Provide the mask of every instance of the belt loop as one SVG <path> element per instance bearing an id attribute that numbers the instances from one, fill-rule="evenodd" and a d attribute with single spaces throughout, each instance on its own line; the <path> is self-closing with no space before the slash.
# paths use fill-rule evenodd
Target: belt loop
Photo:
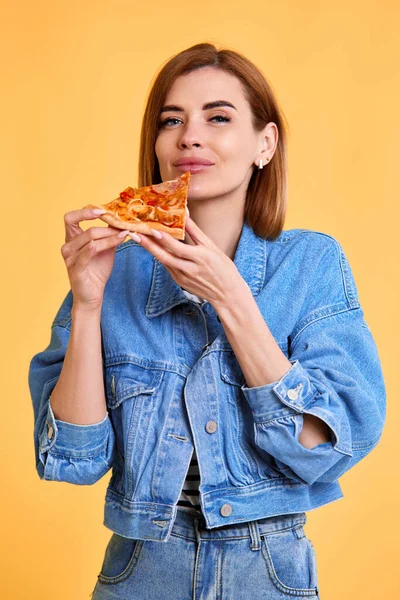
<path id="1" fill-rule="evenodd" d="M 200 543 L 201 539 L 200 533 L 199 530 L 199 522 L 204 518 L 201 516 L 195 516 L 194 519 L 194 526 L 196 537 L 197 543 Z"/>
<path id="2" fill-rule="evenodd" d="M 261 549 L 261 541 L 258 522 L 256 521 L 249 521 L 248 523 L 251 541 L 250 545 L 252 550 L 256 551 Z"/>

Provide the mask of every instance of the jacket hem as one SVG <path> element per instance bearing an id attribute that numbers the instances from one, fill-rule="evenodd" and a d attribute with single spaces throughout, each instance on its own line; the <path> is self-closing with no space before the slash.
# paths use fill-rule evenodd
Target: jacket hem
<path id="1" fill-rule="evenodd" d="M 229 490 L 213 491 L 200 494 L 200 502 L 206 529 L 212 529 L 224 526 L 288 514 L 306 512 L 342 498 L 343 494 L 338 481 L 331 483 L 315 483 L 311 486 L 300 484 L 281 485 L 274 487 L 262 485 L 250 493 L 248 487 Z M 122 537 L 162 542 L 167 542 L 171 535 L 177 512 L 178 506 L 151 502 L 131 502 L 110 488 L 106 493 L 103 525 Z M 228 517 L 222 516 L 220 511 L 223 506 L 232 509 Z"/>

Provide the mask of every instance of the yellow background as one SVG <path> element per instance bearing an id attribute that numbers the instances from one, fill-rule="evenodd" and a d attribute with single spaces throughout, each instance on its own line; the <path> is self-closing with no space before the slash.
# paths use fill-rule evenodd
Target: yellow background
<path id="1" fill-rule="evenodd" d="M 136 185 L 139 130 L 146 97 L 156 71 L 172 55 L 196 43 L 208 40 L 244 53 L 260 67 L 272 85 L 290 124 L 289 147 L 289 207 L 285 228 L 304 227 L 329 233 L 339 239 L 350 261 L 366 317 L 378 346 L 387 385 L 388 409 L 387 422 L 381 443 L 370 455 L 340 479 L 345 498 L 308 513 L 306 532 L 316 547 L 321 600 L 379 599 L 396 597 L 398 591 L 399 397 L 395 366 L 399 333 L 398 325 L 399 151 L 400 130 L 399 107 L 399 4 L 393 1 L 339 0 L 335 2 L 291 1 L 242 3 L 228 0 L 191 3 L 73 0 L 13 1 L 1 8 L 1 146 L 2 228 L 1 241 L 2 389 L 1 596 L 6 599 L 74 600 L 88 598 L 94 587 L 111 531 L 102 526 L 104 496 L 111 472 L 93 486 L 76 486 L 39 480 L 34 466 L 33 413 L 26 377 L 31 357 L 49 344 L 51 322 L 70 285 L 60 249 L 64 241 L 63 213 L 92 201 L 105 204 L 127 185 Z"/>

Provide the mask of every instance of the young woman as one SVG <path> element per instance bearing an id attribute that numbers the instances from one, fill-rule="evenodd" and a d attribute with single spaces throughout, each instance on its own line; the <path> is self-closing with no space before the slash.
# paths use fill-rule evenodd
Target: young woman
<path id="1" fill-rule="evenodd" d="M 139 235 L 106 227 L 79 228 L 80 221 L 97 218 L 91 209 L 76 209 L 65 214 L 66 238 L 62 251 L 72 286 L 53 321 L 50 345 L 31 360 L 29 379 L 35 414 L 36 467 L 40 478 L 82 485 L 95 483 L 112 468 L 105 504 L 104 523 L 112 531 L 93 595 L 94 600 L 239 599 L 318 598 L 317 568 L 313 544 L 304 531 L 306 512 L 343 497 L 338 478 L 377 446 L 385 422 L 385 386 L 375 342 L 365 320 L 350 266 L 338 240 L 325 233 L 304 229 L 283 230 L 287 191 L 286 135 L 283 117 L 271 88 L 256 66 L 239 53 L 199 43 L 169 60 L 155 79 L 144 115 L 140 148 L 139 185 L 162 182 L 191 171 L 185 241 L 176 240 L 167 234 Z"/>

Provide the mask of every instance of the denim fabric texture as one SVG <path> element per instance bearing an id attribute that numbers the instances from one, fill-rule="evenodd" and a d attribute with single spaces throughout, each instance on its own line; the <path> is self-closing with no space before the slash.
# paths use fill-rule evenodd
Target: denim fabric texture
<path id="1" fill-rule="evenodd" d="M 209 530 L 205 526 L 203 517 L 195 517 L 178 509 L 170 538 L 165 545 L 153 541 L 128 539 L 114 533 L 109 540 L 96 584 L 91 596 L 92 600 L 209 600 L 283 600 L 300 598 L 319 599 L 316 557 L 313 545 L 303 529 L 307 516 L 303 513 L 267 518 L 238 525 L 231 525 Z"/>
<path id="2" fill-rule="evenodd" d="M 200 306 L 187 297 L 165 267 L 132 239 L 117 247 L 113 271 L 106 285 L 101 316 L 103 367 L 107 414 L 102 422 L 82 426 L 55 419 L 49 400 L 60 374 L 71 331 L 72 291 L 67 293 L 52 323 L 50 344 L 32 358 L 29 370 L 29 382 L 34 412 L 34 442 L 37 473 L 41 479 L 83 485 L 92 485 L 112 469 L 105 500 L 104 525 L 121 537 L 167 543 L 171 536 L 177 515 L 177 503 L 195 446 L 200 472 L 200 502 L 206 529 L 309 511 L 343 497 L 338 478 L 364 458 L 379 442 L 386 418 L 386 395 L 383 374 L 374 338 L 365 320 L 350 265 L 338 240 L 327 234 L 307 229 L 284 230 L 273 242 L 259 238 L 245 221 L 233 262 L 248 285 L 275 340 L 293 365 L 279 381 L 249 388 L 213 306 L 208 302 Z M 305 414 L 316 415 L 330 427 L 331 440 L 308 450 L 298 440 Z M 284 584 L 296 587 L 290 576 Z"/>

